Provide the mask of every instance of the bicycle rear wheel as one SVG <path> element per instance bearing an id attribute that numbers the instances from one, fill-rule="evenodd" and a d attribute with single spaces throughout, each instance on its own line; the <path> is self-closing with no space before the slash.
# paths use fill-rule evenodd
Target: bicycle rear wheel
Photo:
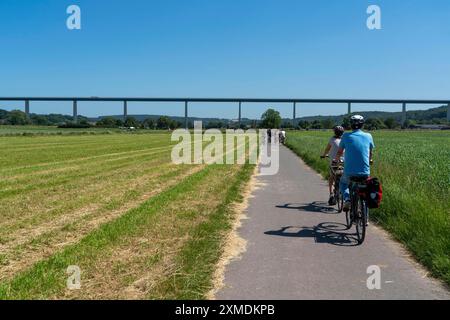
<path id="1" fill-rule="evenodd" d="M 340 182 L 339 184 L 340 179 L 339 178 L 335 178 L 334 185 L 334 193 L 335 199 L 338 209 L 338 213 L 342 213 L 343 209 L 343 195 L 340 190 Z"/>
<path id="2" fill-rule="evenodd" d="M 358 197 L 358 201 L 356 207 L 355 206 L 356 212 L 356 227 L 358 243 L 361 244 L 364 242 L 366 234 L 367 219 L 368 215 L 366 201 Z"/>
<path id="3" fill-rule="evenodd" d="M 338 212 L 341 213 L 342 213 L 343 209 L 343 196 L 341 192 L 337 192 L 336 199 L 338 208 Z"/>

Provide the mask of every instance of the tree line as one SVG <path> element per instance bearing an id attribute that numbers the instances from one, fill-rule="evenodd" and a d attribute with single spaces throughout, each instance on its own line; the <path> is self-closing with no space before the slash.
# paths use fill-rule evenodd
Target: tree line
<path id="1" fill-rule="evenodd" d="M 7 111 L 0 109 L 0 124 L 7 125 L 31 125 L 48 126 L 52 126 L 74 121 L 72 116 L 57 114 L 40 115 L 36 114 L 30 114 L 28 117 L 25 112 L 18 110 Z M 80 116 L 79 119 L 81 121 L 87 121 L 87 118 Z"/>
<path id="2" fill-rule="evenodd" d="M 169 129 L 173 130 L 179 128 L 184 125 L 179 121 L 174 120 L 167 116 L 161 116 L 156 119 L 151 118 L 147 118 L 141 121 L 131 116 L 129 116 L 124 120 L 113 117 L 103 117 L 94 124 L 98 127 L 111 128 L 125 127 L 129 128 L 154 129 Z"/>
<path id="3" fill-rule="evenodd" d="M 310 130 L 331 129 L 337 125 L 341 125 L 347 130 L 351 129 L 350 120 L 351 115 L 346 116 L 341 120 L 326 118 L 319 120 L 318 119 L 309 121 L 305 120 L 292 121 L 292 120 L 287 121 L 282 119 L 279 112 L 270 108 L 262 116 L 260 127 L 267 128 L 280 128 L 287 129 L 291 128 L 303 130 Z M 389 129 L 389 130 L 413 128 L 417 125 L 430 123 L 430 121 L 424 121 L 409 119 L 402 123 L 393 117 L 386 118 L 384 119 L 376 117 L 371 117 L 366 119 L 365 130 L 378 130 Z M 432 121 L 433 124 L 440 124 L 444 123 L 440 118 L 439 121 Z"/>
<path id="4" fill-rule="evenodd" d="M 350 130 L 350 116 L 343 118 L 342 123 L 337 123 L 330 119 L 307 121 L 300 120 L 297 124 L 297 128 L 305 130 L 312 129 L 332 129 L 334 126 L 339 125 L 343 126 L 346 130 Z M 404 126 L 394 118 L 381 119 L 379 118 L 370 118 L 366 120 L 365 129 L 370 130 L 395 129 L 399 129 L 403 127 L 409 127 L 413 126 L 413 121 L 408 121 Z"/>
<path id="5" fill-rule="evenodd" d="M 384 119 L 375 117 L 366 119 L 364 128 L 367 130 L 384 130 L 409 129 L 414 128 L 418 125 L 425 124 L 430 124 L 426 121 L 420 121 L 409 119 L 403 123 L 392 117 Z M 309 130 L 310 129 L 332 129 L 334 126 L 339 125 L 343 126 L 346 130 L 350 130 L 350 116 L 347 116 L 339 123 L 330 119 L 307 121 L 301 120 L 296 124 L 297 129 Z M 432 122 L 432 124 L 442 124 L 445 122 L 439 121 L 440 122 Z"/>
<path id="6" fill-rule="evenodd" d="M 0 109 L 0 124 L 7 125 L 27 125 L 50 126 L 58 126 L 61 128 L 88 128 L 92 127 L 109 128 L 128 128 L 162 130 L 172 130 L 184 127 L 184 123 L 166 116 L 161 116 L 157 118 L 148 117 L 141 121 L 131 116 L 121 119 L 117 117 L 101 117 L 97 122 L 90 122 L 88 118 L 83 116 L 78 116 L 76 123 L 72 116 L 57 114 L 42 115 L 34 114 L 27 115 L 22 111 L 18 110 L 8 111 Z M 253 128 L 276 128 L 291 129 L 310 130 L 331 129 L 337 125 L 342 125 L 345 129 L 350 129 L 350 116 L 346 116 L 340 120 L 331 118 L 317 119 L 308 121 L 306 120 L 293 120 L 282 119 L 280 113 L 273 108 L 269 108 L 263 114 L 260 120 L 251 120 L 247 119 L 241 122 L 240 126 L 242 129 Z M 424 121 L 409 119 L 403 124 L 394 117 L 386 118 L 369 117 L 366 121 L 365 129 L 370 130 L 413 128 L 418 124 L 429 123 L 429 121 Z M 237 121 L 210 120 L 204 123 L 204 129 L 216 128 L 223 129 L 240 127 Z M 188 127 L 193 129 L 193 122 L 189 119 Z"/>
<path id="7" fill-rule="evenodd" d="M 58 126 L 62 128 L 86 128 L 90 127 L 113 128 L 128 127 L 151 129 L 174 129 L 184 126 L 181 122 L 174 120 L 167 116 L 161 116 L 156 119 L 150 118 L 140 121 L 131 116 L 128 117 L 124 120 L 113 117 L 103 117 L 94 123 L 89 121 L 88 117 L 78 116 L 76 123 L 72 116 L 57 114 L 42 115 L 34 114 L 27 116 L 25 112 L 18 110 L 8 111 L 0 109 L 0 125 L 25 125 L 48 126 Z"/>

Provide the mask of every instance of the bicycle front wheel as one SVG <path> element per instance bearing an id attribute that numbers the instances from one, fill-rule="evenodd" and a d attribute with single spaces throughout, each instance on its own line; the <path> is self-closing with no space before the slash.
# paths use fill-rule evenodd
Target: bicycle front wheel
<path id="1" fill-rule="evenodd" d="M 347 230 L 351 228 L 353 223 L 352 214 L 352 209 L 351 207 L 349 211 L 348 209 L 345 213 L 346 215 L 346 224 Z M 343 206 L 343 196 L 342 198 L 342 208 Z"/>
<path id="2" fill-rule="evenodd" d="M 343 209 L 343 195 L 339 190 L 336 194 L 336 200 L 338 208 L 338 212 L 341 213 L 342 213 Z"/>

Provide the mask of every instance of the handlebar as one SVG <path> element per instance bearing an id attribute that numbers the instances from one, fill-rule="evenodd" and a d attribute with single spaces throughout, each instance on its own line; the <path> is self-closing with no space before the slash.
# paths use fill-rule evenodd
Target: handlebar
<path id="1" fill-rule="evenodd" d="M 321 159 L 330 158 L 329 155 L 323 156 L 322 154 L 320 157 Z M 341 159 L 340 161 L 334 161 L 334 160 L 331 162 L 335 163 L 339 163 L 337 162 L 343 163 L 345 162 Z"/>
<path id="2" fill-rule="evenodd" d="M 322 159 L 329 158 L 329 155 L 325 156 L 321 155 L 320 158 Z M 370 165 L 373 165 L 374 164 L 374 160 L 372 158 L 370 161 Z M 333 160 L 332 162 L 337 164 L 338 162 Z M 342 163 L 345 161 L 341 160 L 340 159 L 340 163 Z"/>

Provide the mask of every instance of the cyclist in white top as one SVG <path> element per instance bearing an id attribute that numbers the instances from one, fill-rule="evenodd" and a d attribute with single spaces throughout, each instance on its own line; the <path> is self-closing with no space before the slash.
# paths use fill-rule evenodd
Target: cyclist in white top
<path id="1" fill-rule="evenodd" d="M 339 148 L 340 142 L 345 130 L 342 126 L 337 126 L 333 128 L 334 134 L 330 139 L 324 152 L 321 158 L 329 157 L 330 165 L 329 187 L 330 195 L 329 201 L 329 205 L 334 205 L 336 201 L 335 202 L 334 195 L 334 171 L 332 168 L 332 161 L 336 158 Z"/>

